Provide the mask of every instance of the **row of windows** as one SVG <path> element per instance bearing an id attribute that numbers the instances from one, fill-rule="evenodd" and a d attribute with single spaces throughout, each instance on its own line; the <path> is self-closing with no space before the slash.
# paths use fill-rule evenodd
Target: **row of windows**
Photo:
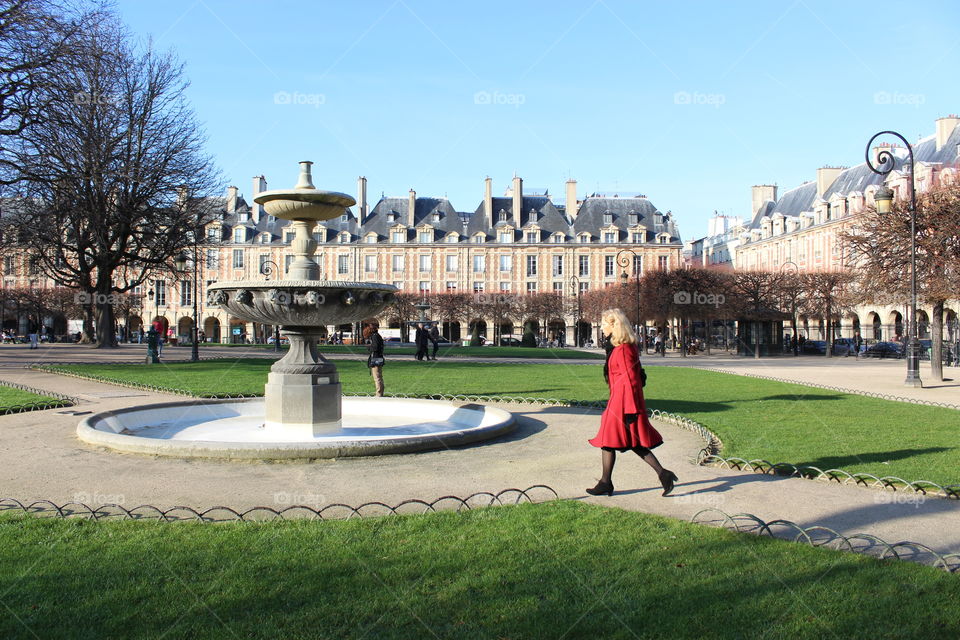
<path id="1" fill-rule="evenodd" d="M 407 229 L 393 229 L 389 236 L 391 244 L 407 243 Z M 238 227 L 233 230 L 232 241 L 237 244 L 247 243 L 248 228 Z M 437 243 L 433 230 L 420 230 L 416 236 L 419 243 Z M 543 243 L 540 231 L 528 231 L 524 232 L 523 243 Z M 619 242 L 619 231 L 604 231 L 601 236 L 603 243 L 613 244 Z M 514 242 L 514 231 L 500 231 L 497 235 L 497 242 L 505 244 Z M 646 231 L 632 231 L 629 242 L 638 244 L 646 242 Z M 209 242 L 219 242 L 221 231 L 217 228 L 208 228 L 207 237 Z M 564 243 L 567 237 L 561 231 L 549 236 L 549 243 Z M 449 243 L 458 243 L 462 240 L 459 234 L 453 233 L 444 237 L 440 242 Z M 352 239 L 351 233 L 343 232 L 338 235 L 337 241 L 342 244 L 350 243 Z M 269 244 L 272 240 L 272 235 L 268 233 L 261 233 L 256 240 L 261 244 Z M 581 233 L 575 238 L 578 243 L 591 243 L 591 234 Z M 378 242 L 378 234 L 370 233 L 363 238 L 364 243 L 373 244 Z M 313 237 L 316 243 L 325 243 L 325 232 L 314 232 Z M 477 234 L 471 239 L 474 244 L 483 244 L 486 240 L 485 234 Z M 294 236 L 293 232 L 284 232 L 283 242 L 290 245 Z M 666 237 L 662 236 L 657 241 L 662 244 L 669 241 Z"/>
<path id="2" fill-rule="evenodd" d="M 551 275 L 560 276 L 565 275 L 565 255 L 555 255 L 551 257 Z M 604 257 L 603 277 L 613 277 L 619 274 L 615 256 L 609 255 Z M 525 256 L 525 272 L 527 276 L 539 276 L 539 256 Z M 514 255 L 499 255 L 497 261 L 497 270 L 501 272 L 512 272 L 514 267 Z M 376 273 L 378 269 L 379 255 L 365 255 L 363 259 L 363 269 L 365 273 Z M 474 255 L 471 264 L 473 273 L 485 273 L 487 269 L 487 255 Z M 590 275 L 590 256 L 578 256 L 576 275 L 585 277 Z M 424 254 L 417 257 L 418 272 L 431 272 L 433 267 L 433 255 Z M 341 275 L 350 273 L 350 255 L 339 255 L 337 259 L 337 273 Z M 446 255 L 444 262 L 446 272 L 459 272 L 459 255 Z M 633 256 L 632 265 L 629 275 L 633 277 L 643 275 L 643 256 Z M 391 271 L 396 272 L 404 272 L 406 255 L 392 255 L 391 260 Z M 244 268 L 244 249 L 233 249 L 233 268 L 238 269 Z M 208 250 L 206 263 L 207 269 L 218 269 L 219 258 L 216 250 Z M 666 269 L 669 265 L 669 256 L 658 256 L 658 269 Z M 284 270 L 288 270 L 294 256 L 287 254 L 285 258 Z M 269 259 L 269 255 L 261 255 L 259 265 L 261 269 Z M 622 271 L 622 267 L 631 265 L 620 265 Z"/>

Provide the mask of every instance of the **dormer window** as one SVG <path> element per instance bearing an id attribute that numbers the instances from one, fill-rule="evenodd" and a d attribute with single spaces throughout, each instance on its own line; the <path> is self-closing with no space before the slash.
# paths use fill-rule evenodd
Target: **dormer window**
<path id="1" fill-rule="evenodd" d="M 387 215 L 387 219 L 388 223 L 393 223 L 397 222 L 398 216 L 398 214 L 394 211 L 390 211 Z"/>
<path id="2" fill-rule="evenodd" d="M 215 242 L 219 241 L 220 231 L 219 227 L 208 227 L 207 230 L 207 240 L 210 242 Z"/>
<path id="3" fill-rule="evenodd" d="M 631 242 L 636 244 L 644 242 L 644 232 L 631 232 Z"/>
<path id="4" fill-rule="evenodd" d="M 347 213 L 343 213 L 341 217 L 341 223 L 347 223 L 349 220 L 349 216 Z"/>
<path id="5" fill-rule="evenodd" d="M 605 212 L 603 215 L 603 224 L 606 225 L 611 225 L 613 222 L 613 214 L 610 212 Z"/>
<path id="6" fill-rule="evenodd" d="M 268 233 L 262 233 L 260 237 L 260 241 L 263 245 L 270 242 L 270 234 Z"/>
<path id="7" fill-rule="evenodd" d="M 418 236 L 418 242 L 423 243 L 429 243 L 433 241 L 433 232 L 430 230 L 420 230 Z"/>
<path id="8" fill-rule="evenodd" d="M 563 243 L 564 241 L 564 235 L 562 232 L 558 232 L 551 237 L 551 242 L 556 243 Z"/>
<path id="9" fill-rule="evenodd" d="M 500 231 L 498 234 L 498 243 L 511 243 L 513 240 L 513 231 Z"/>
<path id="10" fill-rule="evenodd" d="M 365 237 L 365 243 L 371 244 L 375 244 L 376 243 L 378 238 L 376 233 L 368 233 Z"/>
<path id="11" fill-rule="evenodd" d="M 608 231 L 603 233 L 603 239 L 604 243 L 615 243 L 617 240 L 617 233 L 615 232 Z"/>
<path id="12" fill-rule="evenodd" d="M 628 214 L 628 221 L 630 226 L 635 226 L 639 224 L 639 214 L 632 212 Z"/>
<path id="13" fill-rule="evenodd" d="M 339 234 L 339 242 L 343 244 L 351 242 L 350 241 L 350 234 L 346 232 Z"/>
<path id="14" fill-rule="evenodd" d="M 446 236 L 445 241 L 445 242 L 450 243 L 456 243 L 459 241 L 459 237 L 457 233 L 451 233 Z"/>
<path id="15" fill-rule="evenodd" d="M 441 214 L 438 212 L 434 212 L 432 215 L 432 221 L 435 222 L 439 222 L 441 219 Z"/>
<path id="16" fill-rule="evenodd" d="M 391 231 L 391 243 L 402 243 L 406 241 L 406 230 L 397 230 Z"/>
<path id="17" fill-rule="evenodd" d="M 233 235 L 233 243 L 243 243 L 245 240 L 245 228 L 240 227 L 235 229 Z"/>
<path id="18" fill-rule="evenodd" d="M 577 237 L 577 242 L 580 243 L 589 243 L 590 241 L 590 235 L 587 233 L 580 233 Z"/>
<path id="19" fill-rule="evenodd" d="M 506 210 L 502 209 L 499 211 L 498 218 L 498 222 L 506 222 L 507 220 L 507 215 Z"/>
<path id="20" fill-rule="evenodd" d="M 481 233 L 477 233 L 473 238 L 473 243 L 477 244 L 481 244 L 485 242 L 485 235 Z"/>
<path id="21" fill-rule="evenodd" d="M 539 242 L 539 232 L 537 231 L 528 230 L 525 233 L 524 241 L 528 243 L 535 243 Z"/>
<path id="22" fill-rule="evenodd" d="M 539 218 L 539 215 L 536 209 L 531 209 L 528 214 L 528 221 L 531 222 L 537 222 Z"/>

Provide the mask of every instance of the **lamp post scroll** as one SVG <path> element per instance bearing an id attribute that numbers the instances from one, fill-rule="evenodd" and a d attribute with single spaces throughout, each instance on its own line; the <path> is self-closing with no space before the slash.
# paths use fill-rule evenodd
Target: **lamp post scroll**
<path id="1" fill-rule="evenodd" d="M 875 134 L 868 142 L 865 153 L 867 166 L 875 173 L 884 176 L 888 175 L 896 168 L 896 158 L 890 148 L 881 148 L 875 159 L 871 157 L 874 142 L 879 136 L 890 135 L 896 137 L 905 145 L 907 152 L 907 171 L 909 191 L 910 235 L 910 316 L 908 321 L 907 364 L 907 372 L 904 384 L 911 387 L 922 387 L 919 372 L 919 347 L 916 318 L 917 314 L 916 207 L 915 172 L 913 148 L 902 135 L 894 131 L 886 130 Z M 890 213 L 894 194 L 893 190 L 884 185 L 874 194 L 877 210 L 881 215 Z"/>
<path id="2" fill-rule="evenodd" d="M 269 280 L 271 275 L 272 275 L 279 270 L 279 265 L 274 261 L 268 259 L 262 261 L 259 268 L 260 274 L 265 276 L 265 280 Z M 279 324 L 274 324 L 274 343 L 275 351 L 279 352 L 281 349 L 280 341 Z"/>
<path id="3" fill-rule="evenodd" d="M 645 350 L 646 341 L 646 337 L 641 331 L 640 308 L 640 276 L 639 271 L 636 266 L 636 260 L 640 257 L 635 251 L 629 248 L 623 248 L 616 254 L 615 263 L 622 269 L 620 277 L 621 283 L 625 288 L 629 280 L 628 269 L 631 265 L 631 259 L 627 254 L 633 255 L 633 272 L 636 282 L 636 325 L 638 338 L 642 340 L 642 344 Z"/>

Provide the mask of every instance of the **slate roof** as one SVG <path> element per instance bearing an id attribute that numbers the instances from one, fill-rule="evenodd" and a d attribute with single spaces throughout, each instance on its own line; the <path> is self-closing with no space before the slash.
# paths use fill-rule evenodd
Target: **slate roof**
<path id="1" fill-rule="evenodd" d="M 768 203 L 760 207 L 747 227 L 751 229 L 760 227 L 760 220 L 765 216 L 771 216 L 776 213 L 780 213 L 785 216 L 798 216 L 802 213 L 812 211 L 814 202 L 816 198 L 816 182 L 808 182 L 786 192 L 774 203 Z"/>
<path id="2" fill-rule="evenodd" d="M 682 244 L 678 229 L 670 213 L 661 213 L 647 198 L 630 198 L 588 197 L 582 202 L 572 227 L 572 234 L 576 236 L 584 232 L 590 233 L 592 241 L 598 239 L 601 228 L 608 226 L 604 224 L 604 213 L 612 213 L 612 225 L 621 230 L 621 234 L 626 234 L 630 226 L 630 213 L 637 214 L 639 218 L 639 224 L 653 234 L 664 232 L 669 233 L 671 237 L 670 244 Z M 647 242 L 654 241 L 648 233 Z M 624 239 L 627 235 L 621 235 L 620 240 Z"/>

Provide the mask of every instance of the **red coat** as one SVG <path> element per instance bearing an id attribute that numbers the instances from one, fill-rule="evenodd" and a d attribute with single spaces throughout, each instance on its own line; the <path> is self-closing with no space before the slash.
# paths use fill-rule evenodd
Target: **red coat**
<path id="1" fill-rule="evenodd" d="M 647 416 L 640 375 L 640 365 L 637 347 L 631 344 L 622 344 L 614 347 L 609 360 L 609 381 L 610 395 L 606 408 L 602 414 L 600 428 L 596 437 L 588 442 L 595 447 L 608 447 L 623 450 L 641 446 L 651 449 L 663 443 L 662 437 L 651 424 Z M 625 417 L 629 414 L 637 415 L 638 419 L 628 425 Z"/>

